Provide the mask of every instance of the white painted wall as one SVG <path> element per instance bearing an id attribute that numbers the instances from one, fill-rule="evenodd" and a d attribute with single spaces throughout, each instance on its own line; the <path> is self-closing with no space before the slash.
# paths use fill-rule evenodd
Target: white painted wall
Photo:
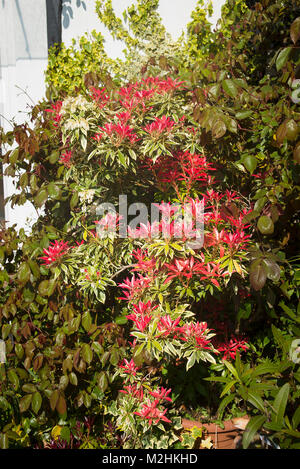
<path id="1" fill-rule="evenodd" d="M 45 92 L 44 74 L 47 64 L 47 40 L 46 7 L 45 0 L 1 0 L 0 5 L 0 115 L 0 123 L 5 131 L 11 130 L 11 126 L 8 121 L 13 121 L 20 124 L 27 120 L 29 107 L 38 102 L 43 96 Z M 36 220 L 37 214 L 32 204 L 28 202 L 22 206 L 16 206 L 12 209 L 8 203 L 5 208 L 5 217 L 8 227 L 17 222 L 18 227 L 25 227 L 27 218 Z M 16 192 L 13 178 L 4 176 L 4 198 Z"/>

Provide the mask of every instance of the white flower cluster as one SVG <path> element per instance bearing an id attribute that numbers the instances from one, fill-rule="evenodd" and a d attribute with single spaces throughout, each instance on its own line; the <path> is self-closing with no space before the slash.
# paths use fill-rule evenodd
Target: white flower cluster
<path id="1" fill-rule="evenodd" d="M 91 105 L 83 96 L 80 95 L 76 97 L 68 97 L 63 101 L 60 113 L 63 116 L 64 122 L 61 124 L 65 131 L 79 129 L 83 130 L 88 131 L 90 127 L 87 119 L 83 117 L 86 111 L 88 111 Z"/>
<path id="2" fill-rule="evenodd" d="M 63 126 L 64 128 L 64 130 L 68 130 L 83 129 L 87 131 L 89 130 L 89 124 L 87 120 L 83 118 L 80 118 L 76 120 L 74 119 L 70 119 L 65 122 Z"/>
<path id="3" fill-rule="evenodd" d="M 61 111 L 60 110 L 61 115 L 70 114 L 74 114 L 81 110 L 84 111 L 88 107 L 89 103 L 82 95 L 78 95 L 80 96 L 74 97 L 70 96 L 65 99 L 62 104 Z"/>
<path id="4" fill-rule="evenodd" d="M 89 190 L 80 191 L 78 194 L 80 201 L 82 204 L 82 209 L 85 213 L 87 209 L 87 205 L 91 204 L 93 200 L 95 192 L 95 190 L 91 189 L 87 189 Z"/>

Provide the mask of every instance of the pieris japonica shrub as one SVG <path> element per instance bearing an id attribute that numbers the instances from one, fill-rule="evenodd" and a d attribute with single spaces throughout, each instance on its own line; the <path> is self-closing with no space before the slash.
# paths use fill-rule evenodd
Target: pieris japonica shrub
<path id="1" fill-rule="evenodd" d="M 246 337 L 239 337 L 229 325 L 225 333 L 205 310 L 206 300 L 227 290 L 234 284 L 241 290 L 247 276 L 247 254 L 251 241 L 251 225 L 243 220 L 251 211 L 248 201 L 233 189 L 222 188 L 222 168 L 206 158 L 193 117 L 190 93 L 182 80 L 162 75 L 141 80 L 110 92 L 103 88 L 90 88 L 82 95 L 43 105 L 36 116 L 37 127 L 29 139 L 38 141 L 31 158 L 32 171 L 24 173 L 30 186 L 30 197 L 38 207 L 45 204 L 45 213 L 35 225 L 44 233 L 20 238 L 23 248 L 17 250 L 16 257 L 24 255 L 16 273 L 7 282 L 8 297 L 2 309 L 4 338 L 7 342 L 7 356 L 13 356 L 7 379 L 21 392 L 18 404 L 22 417 L 31 412 L 46 421 L 46 408 L 65 417 L 69 406 L 92 408 L 112 391 L 106 413 L 117 417 L 117 424 L 129 440 L 128 445 L 156 425 L 163 431 L 162 424 L 171 425 L 164 403 L 171 407 L 171 388 L 167 388 L 159 374 L 159 364 L 183 360 L 187 370 L 198 362 L 215 363 L 235 357 L 236 351 L 248 351 Z M 28 127 L 15 128 L 15 137 L 19 140 L 18 159 L 27 154 L 22 142 L 28 142 Z M 144 219 L 155 207 L 157 219 Z M 151 363 L 156 371 L 150 379 L 147 369 Z M 23 297 L 17 304 L 18 312 L 12 307 L 18 295 Z M 99 208 L 108 206 L 111 211 L 100 213 Z M 202 224 L 198 226 L 200 207 Z M 136 217 L 140 209 L 144 218 Z"/>

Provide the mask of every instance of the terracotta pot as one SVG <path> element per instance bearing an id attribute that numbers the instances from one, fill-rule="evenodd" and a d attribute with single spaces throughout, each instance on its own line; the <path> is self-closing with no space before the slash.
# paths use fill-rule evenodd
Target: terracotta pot
<path id="1" fill-rule="evenodd" d="M 240 446 L 242 437 L 242 433 L 250 419 L 246 415 L 245 417 L 232 419 L 232 420 L 223 421 L 224 429 L 215 424 L 203 424 L 198 421 L 193 421 L 185 419 L 182 419 L 182 426 L 186 429 L 190 429 L 194 427 L 203 428 L 203 437 L 206 438 L 210 436 L 211 440 L 213 444 L 213 449 L 238 449 Z"/>

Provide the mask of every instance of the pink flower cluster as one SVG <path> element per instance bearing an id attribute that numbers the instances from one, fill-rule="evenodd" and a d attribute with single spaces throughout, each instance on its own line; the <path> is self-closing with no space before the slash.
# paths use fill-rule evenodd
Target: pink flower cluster
<path id="1" fill-rule="evenodd" d="M 206 322 L 187 323 L 182 326 L 178 326 L 181 320 L 181 316 L 172 321 L 170 315 L 165 315 L 157 318 L 159 319 L 157 327 L 157 338 L 164 338 L 172 336 L 173 338 L 177 338 L 185 342 L 192 341 L 196 348 L 211 349 L 212 345 L 207 336 L 210 331 L 207 326 Z M 141 332 L 144 332 L 153 318 L 153 314 L 150 314 L 158 307 L 152 305 L 150 300 L 146 304 L 141 301 L 139 303 L 132 305 L 134 312 L 126 316 L 128 319 L 133 321 L 135 329 Z"/>
<path id="2" fill-rule="evenodd" d="M 61 154 L 59 161 L 65 165 L 66 167 L 70 168 L 71 166 L 72 152 L 69 150 L 68 150 Z"/>
<path id="3" fill-rule="evenodd" d="M 50 109 L 46 109 L 46 112 L 53 114 L 53 125 L 57 128 L 62 116 L 60 113 L 62 107 L 62 103 L 64 103 L 60 100 L 52 104 Z"/>
<path id="4" fill-rule="evenodd" d="M 94 223 L 100 227 L 101 229 L 109 231 L 115 231 L 123 217 L 116 213 L 114 213 L 108 212 L 101 220 L 97 220 L 92 223 Z"/>
<path id="5" fill-rule="evenodd" d="M 124 359 L 122 364 L 119 365 L 119 368 L 123 369 L 123 372 L 129 375 L 136 376 L 137 370 L 138 372 L 139 367 L 136 366 L 134 360 L 132 359 L 129 361 L 125 359 Z"/>
<path id="6" fill-rule="evenodd" d="M 68 245 L 68 242 L 54 240 L 56 241 L 49 244 L 51 245 L 47 249 L 43 249 L 45 256 L 39 258 L 45 262 L 41 265 L 46 265 L 48 266 L 55 262 L 57 262 L 67 253 L 70 248 Z"/>
<path id="7" fill-rule="evenodd" d="M 92 98 L 97 104 L 101 109 L 105 107 L 109 101 L 109 97 L 107 93 L 105 88 L 101 88 L 101 89 L 93 87 L 90 87 L 90 90 Z"/>
<path id="8" fill-rule="evenodd" d="M 155 94 L 162 94 L 172 92 L 184 83 L 177 80 L 178 79 L 173 80 L 172 78 L 162 79 L 158 77 L 149 77 L 139 82 L 137 82 L 126 87 L 119 89 L 120 103 L 126 110 L 132 112 L 138 108 L 142 108 L 143 112 L 147 111 L 146 102 L 152 99 Z"/>
<path id="9" fill-rule="evenodd" d="M 182 280 L 184 278 L 191 279 L 195 275 L 199 275 L 201 280 L 210 280 L 215 286 L 220 287 L 219 283 L 216 278 L 224 277 L 227 273 L 221 272 L 220 265 L 212 262 L 202 262 L 198 260 L 195 260 L 193 256 L 188 259 L 175 259 L 173 264 L 164 264 L 164 267 L 166 267 L 169 273 L 165 283 L 167 283 L 173 279 L 178 278 Z"/>
<path id="10" fill-rule="evenodd" d="M 219 352 L 223 352 L 224 354 L 222 358 L 224 360 L 235 359 L 236 357 L 236 353 L 242 351 L 246 351 L 249 347 L 249 346 L 244 340 L 240 340 L 233 338 L 230 341 L 219 346 L 218 349 Z"/>
<path id="11" fill-rule="evenodd" d="M 179 183 L 184 181 L 188 194 L 196 182 L 202 186 L 210 184 L 214 181 L 208 173 L 210 171 L 215 171 L 215 169 L 207 160 L 205 156 L 185 151 L 178 151 L 173 153 L 172 158 L 168 155 L 162 155 L 154 164 L 152 158 L 146 158 L 145 167 L 153 174 L 159 185 L 166 189 L 166 185 L 173 187 L 180 199 Z"/>
<path id="12" fill-rule="evenodd" d="M 150 301 L 149 300 L 146 304 L 140 301 L 136 306 L 134 303 L 133 307 L 134 313 L 131 314 L 126 316 L 126 318 L 133 321 L 135 325 L 136 329 L 143 332 L 151 320 L 152 319 L 152 315 L 150 314 L 153 310 L 157 308 L 157 306 L 153 307 Z"/>
<path id="13" fill-rule="evenodd" d="M 207 326 L 207 322 L 198 323 L 200 322 L 192 323 L 186 323 L 180 330 L 182 335 L 181 340 L 186 341 L 195 341 L 195 348 L 207 349 L 208 350 L 212 348 L 211 341 L 206 338 L 206 336 L 211 330 Z"/>
<path id="14" fill-rule="evenodd" d="M 121 283 L 118 286 L 123 288 L 126 291 L 123 290 L 124 297 L 120 297 L 119 299 L 123 299 L 129 301 L 131 301 L 142 296 L 142 295 L 147 287 L 148 288 L 151 282 L 151 279 L 147 277 L 143 277 L 141 274 L 137 274 L 136 278 L 134 274 L 131 279 L 127 278 Z"/>
<path id="15" fill-rule="evenodd" d="M 97 133 L 91 138 L 100 143 L 104 135 L 109 136 L 114 144 L 118 146 L 126 140 L 128 140 L 133 145 L 138 139 L 137 135 L 134 133 L 133 129 L 123 122 L 117 124 L 110 122 L 112 123 L 107 123 L 102 127 L 98 127 L 103 133 Z"/>
<path id="16" fill-rule="evenodd" d="M 137 372 L 139 368 L 134 364 L 133 358 L 129 361 L 125 359 L 118 367 L 134 382 L 129 384 L 124 384 L 124 388 L 119 391 L 123 394 L 128 395 L 132 400 L 132 398 L 137 400 L 139 404 L 139 410 L 135 411 L 134 414 L 148 421 L 149 425 L 151 426 L 153 422 L 157 424 L 161 421 L 172 423 L 165 415 L 168 410 L 161 407 L 164 401 L 171 402 L 173 401 L 169 396 L 171 389 L 167 389 L 163 387 L 159 387 L 153 390 L 149 390 L 149 386 L 143 387 L 142 383 L 138 381 Z"/>
<path id="17" fill-rule="evenodd" d="M 167 409 L 163 410 L 158 409 L 159 402 L 160 404 L 159 399 L 155 399 L 152 403 L 150 399 L 148 399 L 147 404 L 143 403 L 141 410 L 138 412 L 134 412 L 134 414 L 139 416 L 144 419 L 147 419 L 149 422 L 149 424 L 151 427 L 153 420 L 155 424 L 158 424 L 161 420 L 168 423 L 171 423 L 171 419 L 170 421 L 165 415 L 167 411 Z"/>
<path id="18" fill-rule="evenodd" d="M 149 134 L 153 137 L 158 137 L 163 133 L 170 133 L 175 125 L 176 125 L 175 121 L 171 120 L 169 117 L 163 116 L 160 118 L 156 117 L 154 121 L 150 124 L 147 124 L 144 128 L 145 132 Z"/>

